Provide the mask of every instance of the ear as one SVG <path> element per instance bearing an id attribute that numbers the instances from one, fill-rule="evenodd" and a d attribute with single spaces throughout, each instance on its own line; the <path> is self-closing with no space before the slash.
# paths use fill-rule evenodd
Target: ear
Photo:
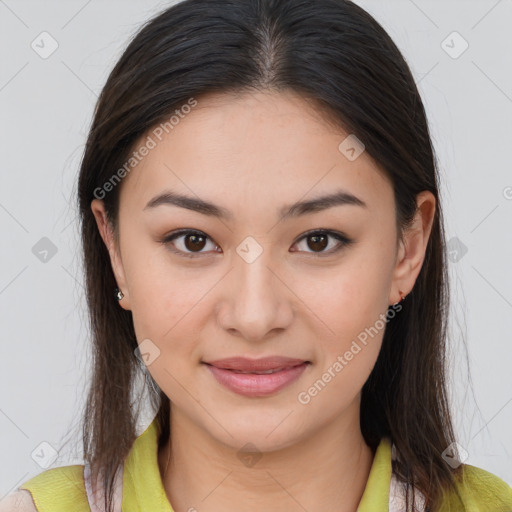
<path id="1" fill-rule="evenodd" d="M 94 198 L 91 203 L 91 209 L 93 213 L 101 236 L 108 250 L 113 271 L 118 287 L 125 296 L 119 302 L 120 306 L 126 310 L 130 310 L 130 306 L 128 288 L 126 282 L 125 274 L 120 253 L 120 249 L 116 244 L 111 224 L 108 221 L 103 201 Z M 114 294 L 114 289 L 111 293 Z"/>
<path id="2" fill-rule="evenodd" d="M 404 233 L 403 238 L 399 243 L 396 266 L 394 270 L 392 283 L 389 300 L 392 305 L 402 300 L 398 291 L 402 291 L 404 295 L 408 294 L 413 289 L 415 282 L 424 262 L 425 254 L 433 223 L 436 207 L 436 200 L 433 194 L 428 191 L 423 191 L 417 195 L 417 210 L 411 225 Z"/>

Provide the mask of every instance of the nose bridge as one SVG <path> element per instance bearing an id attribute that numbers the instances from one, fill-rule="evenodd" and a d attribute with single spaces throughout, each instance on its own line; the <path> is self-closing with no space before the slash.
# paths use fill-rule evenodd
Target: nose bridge
<path id="1" fill-rule="evenodd" d="M 225 318 L 224 327 L 238 330 L 245 339 L 256 339 L 263 338 L 267 332 L 278 327 L 284 327 L 290 316 L 285 312 L 289 310 L 284 302 L 287 296 L 280 291 L 280 280 L 274 275 L 275 269 L 270 257 L 272 252 L 269 246 L 265 246 L 253 237 L 249 235 L 237 246 L 232 277 L 233 283 L 231 296 L 228 301 L 230 313 Z"/>
<path id="2" fill-rule="evenodd" d="M 235 265 L 236 269 L 235 272 L 239 285 L 237 287 L 238 298 L 242 301 L 248 302 L 247 306 L 250 306 L 252 301 L 256 301 L 260 308 L 266 304 L 270 306 L 269 302 L 274 295 L 274 285 L 273 281 L 275 277 L 269 268 L 272 264 L 271 259 L 271 250 L 268 244 L 264 245 L 265 242 L 256 240 L 253 236 L 247 236 L 236 248 L 238 259 Z M 265 300 L 265 304 L 261 303 Z"/>

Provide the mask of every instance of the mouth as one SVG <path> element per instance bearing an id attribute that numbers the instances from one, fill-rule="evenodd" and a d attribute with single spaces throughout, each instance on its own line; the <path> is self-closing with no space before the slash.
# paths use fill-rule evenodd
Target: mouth
<path id="1" fill-rule="evenodd" d="M 279 356 L 274 356 L 256 360 L 244 358 L 232 358 L 208 362 L 203 362 L 219 383 L 235 393 L 250 397 L 261 397 L 273 394 L 287 386 L 299 378 L 312 362 L 306 360 L 287 358 Z"/>
<path id="2" fill-rule="evenodd" d="M 291 367 L 280 367 L 282 368 L 278 368 L 264 371 L 263 370 L 255 371 L 257 370 L 249 371 L 237 370 L 231 369 L 221 368 L 235 373 L 244 374 L 253 374 L 257 375 L 272 374 L 283 370 L 287 368 L 293 368 Z"/>
<path id="3" fill-rule="evenodd" d="M 230 370 L 241 373 L 270 373 L 293 367 L 310 362 L 306 360 L 281 356 L 271 356 L 263 358 L 257 359 L 252 359 L 241 357 L 233 357 L 207 362 L 204 363 L 221 369 Z"/>

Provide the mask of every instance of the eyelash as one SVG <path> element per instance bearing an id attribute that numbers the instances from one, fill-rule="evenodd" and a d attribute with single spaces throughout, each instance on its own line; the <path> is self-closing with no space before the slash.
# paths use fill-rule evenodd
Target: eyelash
<path id="1" fill-rule="evenodd" d="M 332 237 L 340 242 L 338 246 L 326 252 L 309 252 L 309 254 L 317 255 L 321 257 L 331 255 L 346 247 L 351 244 L 353 240 L 340 233 L 334 231 L 322 229 L 317 229 L 306 233 L 301 236 L 294 245 L 302 240 L 314 235 L 327 235 Z M 203 232 L 189 229 L 182 229 L 169 234 L 159 242 L 165 245 L 170 245 L 175 239 L 185 235 L 196 235 L 203 236 L 211 241 L 210 237 Z M 201 257 L 203 253 L 199 252 L 195 253 L 188 253 L 174 248 L 170 248 L 171 251 L 183 257 L 194 258 Z"/>

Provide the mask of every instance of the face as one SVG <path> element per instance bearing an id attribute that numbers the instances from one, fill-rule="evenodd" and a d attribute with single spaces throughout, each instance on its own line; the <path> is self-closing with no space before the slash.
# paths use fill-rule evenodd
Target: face
<path id="1" fill-rule="evenodd" d="M 105 223 L 102 201 L 94 200 L 91 206 L 110 254 L 117 282 L 124 295 L 119 306 L 132 311 L 135 331 L 142 353 L 148 353 L 148 371 L 171 400 L 172 417 L 235 449 L 250 441 L 262 451 L 285 447 L 298 442 L 334 422 L 349 419 L 350 428 L 359 428 L 358 410 L 361 390 L 375 363 L 380 350 L 388 307 L 400 300 L 399 289 L 408 294 L 420 269 L 430 226 L 420 218 L 410 236 L 408 250 L 397 239 L 394 195 L 391 183 L 364 150 L 358 157 L 338 147 L 349 134 L 328 124 L 317 110 L 298 95 L 280 92 L 239 96 L 207 95 L 167 133 L 149 134 L 157 144 L 121 182 L 119 220 L 120 244 L 115 246 Z M 206 363 L 233 357 L 255 359 L 278 355 L 308 363 L 270 375 L 232 377 L 233 370 L 215 371 Z M 155 198 L 165 193 L 179 194 L 217 206 L 196 210 Z M 292 204 L 343 192 L 358 199 L 289 210 Z M 222 375 L 242 386 L 238 391 L 222 383 Z M 276 380 L 284 387 L 275 389 Z"/>

